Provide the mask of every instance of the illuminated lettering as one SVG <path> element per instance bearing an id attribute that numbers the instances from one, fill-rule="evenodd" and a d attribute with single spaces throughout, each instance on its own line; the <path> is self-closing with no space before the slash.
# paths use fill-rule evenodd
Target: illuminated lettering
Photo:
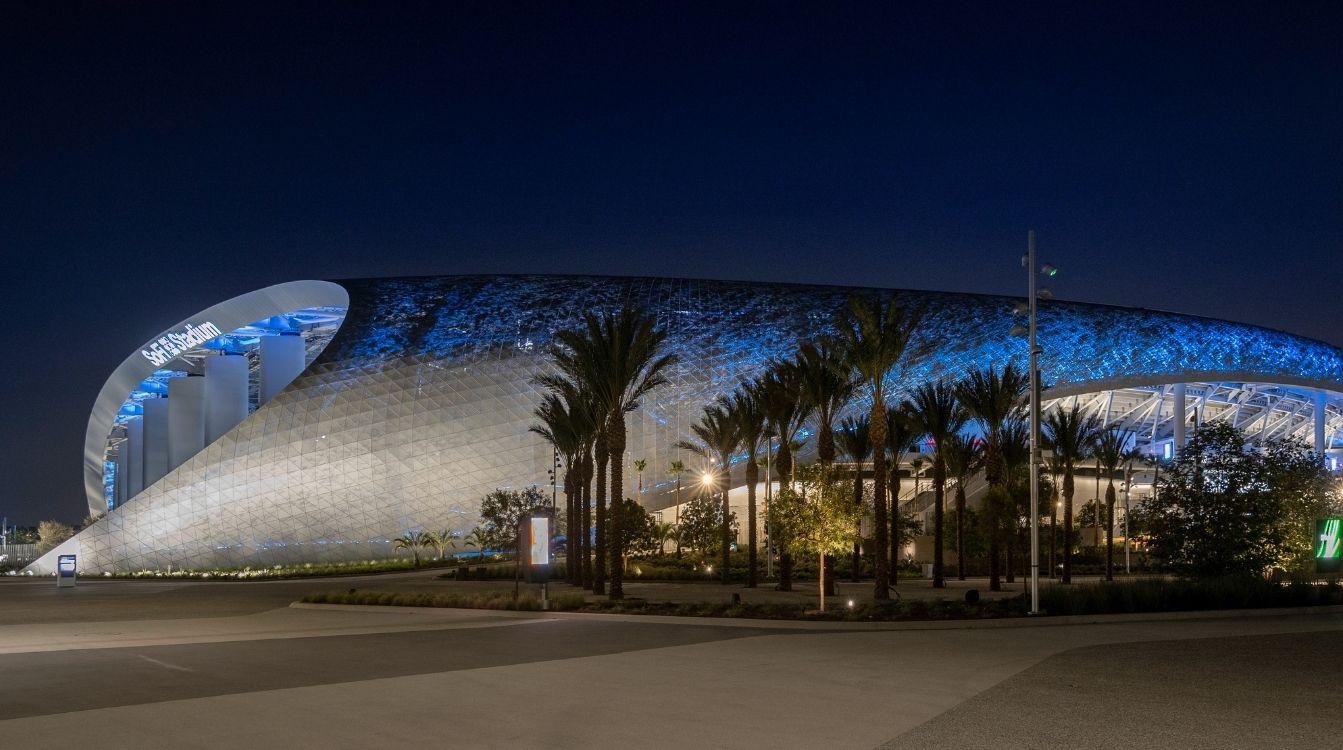
<path id="1" fill-rule="evenodd" d="M 151 342 L 140 353 L 157 368 L 163 367 L 170 361 L 188 350 L 195 348 L 219 336 L 223 333 L 214 323 L 208 321 L 200 324 L 187 324 L 182 330 L 168 333 Z"/>

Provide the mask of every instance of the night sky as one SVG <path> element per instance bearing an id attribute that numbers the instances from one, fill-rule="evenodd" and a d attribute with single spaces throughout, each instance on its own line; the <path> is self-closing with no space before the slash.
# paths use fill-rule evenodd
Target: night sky
<path id="1" fill-rule="evenodd" d="M 291 279 L 491 272 L 568 272 L 734 278 L 1019 293 L 1026 230 L 1038 229 L 1042 258 L 1063 267 L 1052 288 L 1058 297 L 1176 310 L 1276 327 L 1343 345 L 1338 299 L 1343 269 L 1343 3 L 1091 3 L 609 3 L 143 3 L 75 4 L 44 1 L 0 4 L 0 229 L 7 272 L 1 301 L 10 347 L 4 366 L 6 403 L 0 514 L 23 524 L 85 515 L 80 459 L 89 409 L 104 379 L 120 361 L 158 331 L 222 299 Z"/>

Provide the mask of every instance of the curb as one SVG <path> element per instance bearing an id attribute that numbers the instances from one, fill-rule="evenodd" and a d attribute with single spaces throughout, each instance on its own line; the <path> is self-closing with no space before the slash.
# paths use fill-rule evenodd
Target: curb
<path id="1" fill-rule="evenodd" d="M 1343 616 L 1343 605 L 1302 607 L 1115 614 L 1000 618 L 972 620 L 862 622 L 811 621 L 604 613 L 564 612 L 548 612 L 384 605 L 323 604 L 294 602 L 288 606 L 297 609 L 365 612 L 379 610 L 460 616 L 469 613 L 511 618 L 553 620 L 566 619 L 702 626 L 808 631 L 849 631 L 853 632 L 955 630 L 1118 624 L 1153 622 L 1190 621 L 1311 615 Z"/>

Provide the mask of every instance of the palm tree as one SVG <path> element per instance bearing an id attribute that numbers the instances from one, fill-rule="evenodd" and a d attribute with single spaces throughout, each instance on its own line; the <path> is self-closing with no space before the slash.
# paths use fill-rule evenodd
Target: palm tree
<path id="1" fill-rule="evenodd" d="M 598 406 L 605 440 L 605 452 L 598 452 L 598 577 L 602 575 L 606 560 L 605 546 L 623 550 L 623 538 L 618 516 L 605 520 L 604 489 L 601 477 L 608 462 L 610 466 L 610 488 L 618 504 L 623 486 L 623 459 L 626 446 L 625 414 L 638 408 L 640 399 L 667 382 L 667 375 L 676 360 L 675 354 L 662 353 L 667 333 L 657 326 L 654 317 L 642 309 L 627 307 L 617 313 L 587 314 L 580 329 L 557 331 L 551 354 L 557 369 L 572 382 L 591 393 Z M 613 600 L 623 598 L 623 569 L 612 559 L 610 596 Z M 607 540 L 602 538 L 604 525 L 610 526 L 606 531 Z"/>
<path id="2" fill-rule="evenodd" d="M 584 433 L 589 427 L 586 423 L 581 401 L 571 405 L 554 391 L 546 394 L 534 413 L 542 421 L 530 427 L 531 432 L 541 435 L 554 449 L 562 459 L 564 467 L 563 484 L 567 507 L 566 517 L 567 523 L 566 536 L 567 556 L 570 562 L 566 565 L 567 581 L 575 585 L 579 579 L 579 553 L 574 548 L 577 537 L 578 515 L 578 503 L 582 493 L 577 488 L 578 471 L 574 468 L 580 461 L 579 455 L 585 446 Z M 565 391 L 576 400 L 580 398 L 579 394 Z"/>
<path id="3" fill-rule="evenodd" d="M 918 435 L 904 404 L 888 408 L 886 423 L 886 450 L 890 455 L 890 464 L 887 472 L 889 497 L 891 585 L 897 587 L 903 532 L 901 526 L 900 498 L 902 479 L 900 466 L 904 455 L 914 448 Z M 916 457 L 913 462 L 916 496 L 918 492 L 918 473 L 924 460 Z"/>
<path id="4" fill-rule="evenodd" d="M 748 383 L 738 388 L 728 401 L 728 409 L 738 429 L 741 449 L 747 453 L 744 470 L 747 493 L 748 517 L 748 553 L 747 588 L 755 588 L 758 584 L 758 523 L 756 502 L 759 479 L 759 467 L 757 455 L 766 431 L 766 420 L 754 386 Z"/>
<path id="5" fill-rule="evenodd" d="M 992 507 L 1006 492 L 1006 472 L 1003 456 L 1003 431 L 1008 422 L 1022 414 L 1028 396 L 1029 376 L 1009 362 L 1000 372 L 991 366 L 982 370 L 973 371 L 957 385 L 958 398 L 972 418 L 979 423 L 984 436 L 984 472 L 990 491 L 985 500 L 986 515 L 989 519 L 990 591 L 1001 591 L 1000 552 L 1001 530 L 995 520 L 1000 514 Z"/>
<path id="6" fill-rule="evenodd" d="M 918 432 L 931 438 L 935 449 L 932 461 L 934 500 L 933 588 L 945 588 L 944 563 L 944 506 L 947 465 L 944 447 L 952 435 L 957 434 L 967 420 L 966 414 L 956 398 L 954 385 L 945 381 L 921 384 L 911 393 L 907 409 Z"/>
<path id="7" fill-rule="evenodd" d="M 641 499 L 643 491 L 643 473 L 647 466 L 647 459 L 635 459 L 632 463 L 633 467 L 636 471 L 637 477 L 637 488 L 636 499 Z"/>
<path id="8" fill-rule="evenodd" d="M 727 400 L 721 400 L 717 403 L 706 407 L 700 421 L 689 428 L 698 441 L 679 441 L 677 447 L 717 461 L 722 468 L 720 474 L 714 478 L 715 484 L 721 488 L 722 518 L 721 532 L 722 560 L 721 582 L 726 585 L 730 580 L 731 527 L 729 501 L 731 456 L 741 443 L 739 426 L 733 414 L 729 412 Z"/>
<path id="9" fill-rule="evenodd" d="M 811 414 L 813 406 L 802 397 L 801 374 L 795 362 L 775 360 L 767 372 L 753 384 L 752 389 L 770 431 L 780 442 L 774 456 L 774 471 L 781 485 L 791 486 L 796 477 L 796 465 L 793 457 L 797 434 Z M 779 590 L 791 591 L 791 555 L 785 550 L 779 550 Z"/>
<path id="10" fill-rule="evenodd" d="M 658 548 L 659 554 L 664 554 L 666 545 L 669 543 L 676 542 L 680 531 L 676 525 L 664 522 L 657 522 L 653 528 L 653 534 L 658 543 Z"/>
<path id="11" fill-rule="evenodd" d="M 489 534 L 483 527 L 476 527 L 464 540 L 465 547 L 475 547 L 478 551 L 478 562 L 483 562 L 483 557 L 485 550 L 490 543 Z"/>
<path id="12" fill-rule="evenodd" d="M 404 549 L 412 551 L 414 562 L 414 566 L 417 570 L 420 566 L 419 548 L 432 546 L 433 542 L 430 534 L 417 530 L 411 530 L 393 540 L 394 549 Z"/>
<path id="13" fill-rule="evenodd" d="M 888 373 L 904 360 L 908 346 L 922 314 L 903 305 L 895 293 L 883 296 L 852 296 L 846 310 L 842 312 L 836 324 L 846 363 L 857 379 L 870 390 L 872 401 L 869 425 L 871 443 L 875 446 L 886 446 L 886 409 L 884 394 Z M 874 598 L 888 601 L 890 581 L 887 560 L 887 524 L 885 496 L 886 472 L 884 451 L 876 450 L 873 458 L 876 539 Z"/>
<path id="14" fill-rule="evenodd" d="M 1022 545 L 1026 540 L 1019 522 L 1023 515 L 1029 516 L 1029 510 L 1023 505 L 1022 498 L 1028 496 L 1030 445 L 1029 421 L 1024 414 L 1010 420 L 1003 429 L 1002 454 L 1008 492 L 1005 498 L 1008 504 L 1002 510 L 999 528 L 1005 528 L 1010 532 L 1006 549 L 1006 579 L 1009 584 L 1015 581 L 1016 570 L 1014 566 L 1015 553 L 1020 551 L 1023 564 L 1028 560 Z"/>
<path id="15" fill-rule="evenodd" d="M 1044 437 L 1057 458 L 1061 461 L 1063 470 L 1062 493 L 1064 506 L 1063 529 L 1063 564 L 1062 583 L 1071 583 L 1073 498 L 1074 490 L 1074 470 L 1077 464 L 1089 456 L 1096 437 L 1103 427 L 1095 415 L 1084 415 L 1079 406 L 1075 405 L 1067 411 L 1061 407 L 1047 415 L 1044 421 Z"/>
<path id="16" fill-rule="evenodd" d="M 1093 448 L 1096 460 L 1105 473 L 1108 479 L 1105 498 L 1106 508 L 1105 522 L 1107 527 L 1106 540 L 1107 547 L 1106 560 L 1106 581 L 1113 581 L 1113 553 L 1115 492 L 1114 474 L 1119 465 L 1130 458 L 1129 451 L 1125 449 L 1129 441 L 1129 435 L 1117 429 L 1105 429 L 1095 439 Z"/>
<path id="17" fill-rule="evenodd" d="M 436 547 L 440 561 L 446 559 L 446 550 L 450 547 L 454 546 L 460 535 L 458 531 L 445 529 L 437 532 L 431 532 L 427 535 L 431 538 L 430 546 Z"/>
<path id="18" fill-rule="evenodd" d="M 669 470 L 675 477 L 675 525 L 677 529 L 677 535 L 675 539 L 676 546 L 675 551 L 677 558 L 681 558 L 682 552 L 681 543 L 679 534 L 682 480 L 682 476 L 687 470 L 684 463 L 679 459 L 671 462 Z"/>
<path id="19" fill-rule="evenodd" d="M 833 423 L 837 414 L 849 401 L 856 387 L 851 371 L 846 367 L 842 354 L 829 342 L 824 340 L 819 343 L 805 342 L 800 346 L 796 359 L 797 367 L 800 375 L 801 395 L 814 408 L 817 425 L 817 449 L 819 461 L 824 465 L 832 464 L 836 456 Z"/>
<path id="20" fill-rule="evenodd" d="M 938 449 L 945 457 L 948 475 L 956 482 L 956 526 L 957 578 L 962 581 L 966 579 L 965 566 L 965 537 L 966 523 L 965 512 L 967 499 L 966 486 L 969 479 L 982 467 L 982 443 L 972 438 L 954 432 L 943 444 L 939 444 Z"/>
<path id="21" fill-rule="evenodd" d="M 844 419 L 837 433 L 839 451 L 853 463 L 853 487 L 854 503 L 859 528 L 861 525 L 863 498 L 862 465 L 870 458 L 871 450 L 869 416 L 864 415 Z M 860 532 L 855 530 L 852 564 L 852 581 L 858 582 L 861 563 L 861 551 Z"/>
<path id="22" fill-rule="evenodd" d="M 1059 481 L 1054 481 L 1054 477 L 1061 477 L 1063 473 L 1063 461 L 1051 452 L 1050 458 L 1046 459 L 1046 464 L 1050 477 L 1050 504 L 1051 517 L 1049 561 L 1050 567 L 1049 577 L 1052 579 L 1055 575 L 1057 567 L 1056 558 L 1057 560 L 1056 550 L 1058 526 L 1058 510 L 1061 505 Z"/>

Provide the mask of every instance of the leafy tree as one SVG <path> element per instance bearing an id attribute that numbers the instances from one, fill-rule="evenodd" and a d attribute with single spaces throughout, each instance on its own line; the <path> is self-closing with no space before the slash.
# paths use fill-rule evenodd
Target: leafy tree
<path id="1" fill-rule="evenodd" d="M 852 545 L 856 536 L 855 529 L 858 512 L 854 507 L 849 489 L 828 463 L 807 467 L 802 473 L 802 493 L 788 487 L 780 491 L 778 501 L 772 509 L 776 531 L 781 544 L 797 555 L 815 554 L 818 564 L 818 594 L 821 611 L 825 610 L 825 556 L 842 552 Z"/>
<path id="2" fill-rule="evenodd" d="M 1227 424 L 1215 423 L 1198 430 L 1159 479 L 1159 491 L 1145 502 L 1142 509 L 1150 533 L 1153 552 L 1180 571 L 1199 576 L 1239 574 L 1260 575 L 1271 569 L 1307 573 L 1312 562 L 1314 519 L 1339 512 L 1340 496 L 1318 455 L 1295 439 L 1271 441 L 1259 447 L 1249 444 L 1244 434 Z"/>
<path id="3" fill-rule="evenodd" d="M 75 530 L 69 525 L 53 520 L 40 521 L 37 531 L 38 541 L 38 552 L 43 553 L 49 551 L 74 536 Z"/>
<path id="4" fill-rule="evenodd" d="M 632 555 L 651 555 L 659 551 L 662 543 L 661 531 L 655 517 L 635 500 L 628 498 L 617 505 L 612 505 L 612 514 L 619 514 L 619 521 L 623 530 L 622 537 L 624 548 L 615 552 L 621 559 Z"/>
<path id="5" fill-rule="evenodd" d="M 700 494 L 688 502 L 681 516 L 681 537 L 684 544 L 699 553 L 702 562 L 706 562 L 717 552 L 722 541 L 721 529 L 723 525 L 723 509 L 721 503 L 711 494 Z M 728 520 L 734 536 L 737 528 L 735 513 Z"/>
<path id="6" fill-rule="evenodd" d="M 535 509 L 548 506 L 548 499 L 537 487 L 533 486 L 522 490 L 512 490 L 498 489 L 488 494 L 482 499 L 480 513 L 482 524 L 488 535 L 488 545 L 496 549 L 507 549 L 516 551 L 518 525 L 521 519 Z"/>

